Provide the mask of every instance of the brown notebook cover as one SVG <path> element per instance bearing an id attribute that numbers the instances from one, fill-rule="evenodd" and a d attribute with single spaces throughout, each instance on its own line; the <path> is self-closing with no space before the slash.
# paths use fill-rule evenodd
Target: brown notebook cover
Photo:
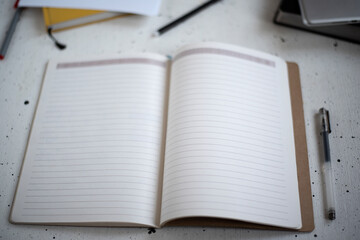
<path id="1" fill-rule="evenodd" d="M 304 118 L 303 105 L 300 80 L 299 68 L 296 63 L 288 62 L 289 82 L 290 87 L 293 121 L 295 141 L 298 178 L 302 223 L 302 228 L 297 231 L 308 232 L 313 231 L 314 227 L 313 207 L 311 193 L 310 176 L 308 158 Z M 289 229 L 264 225 L 241 222 L 233 220 L 210 218 L 184 218 L 168 222 L 165 226 L 191 226 L 214 227 L 255 228 L 256 229 L 273 230 L 292 230 L 294 229 Z"/>

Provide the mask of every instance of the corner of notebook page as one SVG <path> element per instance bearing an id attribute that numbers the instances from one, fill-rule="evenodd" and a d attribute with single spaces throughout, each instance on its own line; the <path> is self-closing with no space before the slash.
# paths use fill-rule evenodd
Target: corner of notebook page
<path id="1" fill-rule="evenodd" d="M 301 230 L 303 226 L 302 223 L 301 218 L 299 223 L 299 221 L 295 222 L 291 225 L 290 224 L 287 228 L 291 229 L 300 230 Z"/>
<path id="2" fill-rule="evenodd" d="M 20 221 L 18 221 L 16 215 L 15 217 L 15 212 L 14 205 L 16 198 L 16 192 L 14 193 L 15 195 L 13 201 L 11 205 L 10 215 L 9 213 L 8 221 L 12 224 L 16 224 Z M 17 187 L 16 188 L 17 190 Z"/>
<path id="3" fill-rule="evenodd" d="M 14 209 L 15 197 L 11 208 L 11 209 L 8 219 L 9 223 L 14 224 L 24 224 L 23 219 L 21 219 L 21 215 L 20 215 L 14 211 L 17 211 Z"/>
<path id="4" fill-rule="evenodd" d="M 43 81 L 44 79 L 47 74 L 47 73 L 50 69 L 54 69 L 58 61 L 58 59 L 56 58 L 50 58 L 46 64 L 45 63 L 45 68 L 43 77 Z"/>

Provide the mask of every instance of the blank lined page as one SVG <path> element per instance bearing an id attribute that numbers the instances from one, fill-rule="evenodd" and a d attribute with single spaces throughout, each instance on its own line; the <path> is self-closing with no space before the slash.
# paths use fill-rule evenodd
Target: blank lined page
<path id="1" fill-rule="evenodd" d="M 166 146 L 161 223 L 181 217 L 218 217 L 292 228 L 301 228 L 301 222 L 290 99 L 286 63 L 278 58 L 269 55 L 227 45 L 206 43 L 185 48 L 175 55 L 172 68 Z"/>
<path id="2" fill-rule="evenodd" d="M 162 170 L 162 150 L 164 115 L 167 79 L 166 58 L 158 55 L 142 54 L 111 58 L 65 62 L 50 62 L 47 71 L 31 132 L 11 219 L 15 222 L 38 223 L 110 223 L 122 225 L 138 224 L 154 226 L 158 223 L 159 184 Z"/>

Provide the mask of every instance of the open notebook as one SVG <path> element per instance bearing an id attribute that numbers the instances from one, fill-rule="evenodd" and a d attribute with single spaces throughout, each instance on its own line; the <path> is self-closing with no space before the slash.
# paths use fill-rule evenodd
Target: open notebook
<path id="1" fill-rule="evenodd" d="M 296 64 L 287 65 L 282 59 L 264 53 L 220 43 L 204 43 L 184 47 L 177 52 L 171 61 L 164 56 L 146 53 L 92 59 L 49 61 L 31 131 L 10 219 L 14 223 L 114 226 L 141 226 L 160 227 L 166 225 L 243 226 L 269 228 L 264 225 L 307 231 L 314 229 L 300 85 Z M 289 84 L 289 76 L 293 76 L 295 82 Z"/>

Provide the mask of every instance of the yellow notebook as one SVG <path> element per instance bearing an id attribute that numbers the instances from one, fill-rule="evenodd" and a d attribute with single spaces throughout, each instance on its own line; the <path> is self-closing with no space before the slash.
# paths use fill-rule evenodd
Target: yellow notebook
<path id="1" fill-rule="evenodd" d="M 116 18 L 129 15 L 124 13 L 93 10 L 76 9 L 56 8 L 47 8 L 43 7 L 43 12 L 45 24 L 47 28 L 52 28 L 52 31 L 59 31 L 81 26 L 97 22 L 99 22 Z"/>

